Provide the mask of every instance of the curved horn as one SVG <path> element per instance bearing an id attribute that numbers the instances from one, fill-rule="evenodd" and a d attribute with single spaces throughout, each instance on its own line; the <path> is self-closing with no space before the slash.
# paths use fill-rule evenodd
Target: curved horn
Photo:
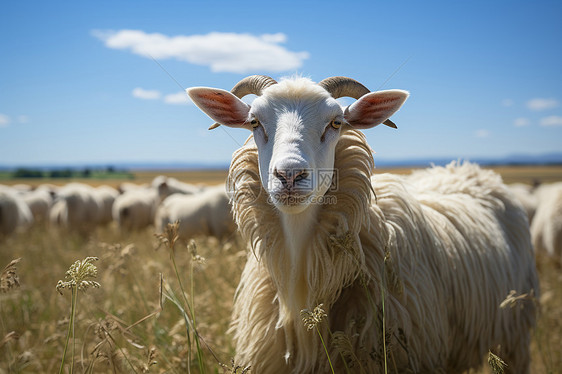
<path id="1" fill-rule="evenodd" d="M 260 96 L 264 89 L 277 83 L 274 79 L 268 76 L 262 75 L 253 75 L 245 78 L 240 81 L 232 88 L 231 93 L 241 99 L 245 96 L 250 94 L 254 94 Z M 215 122 L 209 129 L 210 130 L 215 129 L 221 125 Z"/>
<path id="2" fill-rule="evenodd" d="M 346 97 L 350 97 L 358 99 L 371 91 L 359 82 L 353 79 L 346 77 L 337 76 L 333 77 L 327 78 L 318 83 L 318 85 L 327 90 L 334 98 Z"/>
<path id="3" fill-rule="evenodd" d="M 343 97 L 350 97 L 358 99 L 371 91 L 369 89 L 359 82 L 351 78 L 340 76 L 332 77 L 324 79 L 317 84 L 327 90 L 335 99 Z M 393 128 L 398 128 L 389 118 L 382 123 Z"/>
<path id="4" fill-rule="evenodd" d="M 264 89 L 277 83 L 274 79 L 268 76 L 262 75 L 253 75 L 247 77 L 243 79 L 234 86 L 231 91 L 233 94 L 239 98 L 241 98 L 249 94 L 254 94 L 260 96 Z"/>

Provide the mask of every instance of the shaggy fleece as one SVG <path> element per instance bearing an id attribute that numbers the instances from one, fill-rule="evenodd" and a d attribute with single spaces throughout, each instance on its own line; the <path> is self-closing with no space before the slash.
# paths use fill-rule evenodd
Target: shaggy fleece
<path id="1" fill-rule="evenodd" d="M 316 221 L 311 224 L 308 248 L 295 256 L 288 253 L 278 212 L 270 203 L 260 182 L 256 147 L 251 138 L 233 156 L 228 179 L 235 220 L 249 247 L 247 262 L 236 294 L 231 329 L 236 347 L 236 363 L 251 366 L 253 373 L 308 373 L 331 372 L 328 355 L 336 373 L 382 373 L 386 364 L 389 372 L 427 372 L 458 373 L 480 366 L 487 351 L 491 349 L 509 364 L 505 372 L 528 373 L 530 330 L 534 324 L 539 289 L 526 214 L 498 176 L 474 164 L 453 162 L 445 167 L 435 167 L 404 177 L 389 174 L 373 175 L 374 163 L 371 150 L 361 132 L 346 128 L 336 148 L 335 168 L 338 172 L 337 188 L 327 193 L 333 198 L 320 207 Z M 312 310 L 321 303 L 327 316 L 310 331 L 302 324 L 301 309 Z M 521 297 L 515 307 L 500 307 L 512 289 Z"/>

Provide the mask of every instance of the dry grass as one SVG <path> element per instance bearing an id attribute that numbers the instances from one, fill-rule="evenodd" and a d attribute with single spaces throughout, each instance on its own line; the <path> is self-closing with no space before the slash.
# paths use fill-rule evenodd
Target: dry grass
<path id="1" fill-rule="evenodd" d="M 183 298 L 169 253 L 159 242 L 151 229 L 126 236 L 121 235 L 114 227 L 99 228 L 87 237 L 37 226 L 24 234 L 17 234 L 0 243 L 0 269 L 4 269 L 13 259 L 22 258 L 19 262 L 7 267 L 2 276 L 2 282 L 7 285 L 0 294 L 0 373 L 52 373 L 59 369 L 69 325 L 70 305 L 68 294 L 61 296 L 56 289 L 57 281 L 63 279 L 68 268 L 77 260 L 92 256 L 100 258 L 96 263 L 99 287 L 80 294 L 76 305 L 74 372 L 99 373 L 129 372 L 138 373 L 252 373 L 246 366 L 231 362 L 234 353 L 230 337 L 227 332 L 234 291 L 245 261 L 245 245 L 236 237 L 225 243 L 206 237 L 196 238 L 197 253 L 190 251 L 184 243 L 176 243 L 174 255 L 186 296 L 197 319 L 197 332 L 200 337 L 202 365 L 198 363 L 196 341 L 186 335 L 186 320 L 175 302 Z M 532 344 L 532 373 L 562 373 L 562 271 L 547 259 L 539 256 L 538 262 L 541 285 L 541 313 Z M 173 176 L 184 181 L 220 183 L 220 172 L 206 176 L 202 173 L 197 180 Z M 510 181 L 529 181 L 530 173 L 509 168 Z M 71 353 L 67 352 L 65 372 L 70 368 Z M 143 176 L 149 181 L 157 174 L 153 173 Z M 197 260 L 196 256 L 205 257 L 205 262 Z M 482 372 L 491 372 L 486 367 Z"/>
<path id="2" fill-rule="evenodd" d="M 13 179 L 2 181 L 2 184 L 12 185 L 17 184 L 27 184 L 32 186 L 36 186 L 43 183 L 51 183 L 57 185 L 63 185 L 70 182 L 80 182 L 96 186 L 104 184 L 117 187 L 123 182 L 129 182 L 138 184 L 149 183 L 157 176 L 164 175 L 175 178 L 183 182 L 197 184 L 213 185 L 223 183 L 227 175 L 227 169 L 219 169 L 215 170 L 185 170 L 133 171 L 133 179 L 79 179 L 50 179 L 46 178 L 36 179 Z M 552 166 L 507 166 L 489 167 L 502 175 L 503 179 L 507 183 L 521 182 L 531 184 L 536 180 L 546 183 L 558 181 L 562 181 L 562 165 L 554 165 Z M 403 168 L 398 168 L 376 167 L 376 173 L 409 174 L 412 169 L 407 167 Z"/>
<path id="3" fill-rule="evenodd" d="M 187 343 L 184 318 L 167 296 L 180 294 L 179 286 L 170 263 L 169 253 L 163 248 L 156 250 L 158 244 L 151 231 L 147 230 L 126 238 L 122 237 L 111 227 L 99 229 L 87 238 L 52 229 L 36 228 L 27 233 L 14 236 L 0 244 L 0 266 L 5 266 L 15 257 L 21 257 L 17 270 L 20 287 L 0 294 L 0 373 L 23 372 L 32 373 L 57 371 L 61 361 L 69 322 L 70 310 L 69 296 L 60 296 L 56 289 L 57 283 L 75 260 L 91 256 L 100 257 L 96 263 L 100 287 L 79 295 L 76 311 L 75 333 L 76 343 L 75 372 L 186 372 L 188 366 L 194 372 L 200 372 L 194 358 L 188 363 L 188 352 L 196 350 Z M 211 238 L 199 238 L 198 253 L 207 259 L 205 264 L 194 263 L 193 280 L 189 277 L 192 255 L 184 245 L 177 244 L 175 255 L 182 282 L 194 285 L 193 305 L 198 317 L 198 331 L 204 341 L 203 350 L 207 372 L 213 372 L 220 367 L 214 356 L 222 363 L 229 363 L 234 352 L 226 333 L 233 295 L 245 258 L 242 244 L 236 240 L 222 244 Z M 71 362 L 68 351 L 66 362 Z"/>
<path id="4" fill-rule="evenodd" d="M 218 169 L 216 170 L 168 170 L 146 171 L 138 170 L 132 171 L 133 179 L 113 179 L 105 178 L 101 179 L 89 178 L 30 178 L 10 179 L 2 180 L 0 183 L 8 185 L 23 184 L 29 185 L 35 187 L 41 184 L 47 183 L 61 186 L 71 182 L 76 182 L 88 184 L 93 186 L 108 185 L 117 188 L 121 183 L 125 182 L 139 184 L 150 183 L 156 177 L 160 175 L 164 175 L 175 178 L 183 182 L 197 184 L 213 185 L 223 183 L 227 176 L 227 169 Z"/>

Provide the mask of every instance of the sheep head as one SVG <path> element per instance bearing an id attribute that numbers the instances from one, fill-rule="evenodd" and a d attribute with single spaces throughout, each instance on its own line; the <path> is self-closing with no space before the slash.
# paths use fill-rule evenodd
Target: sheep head
<path id="1" fill-rule="evenodd" d="M 281 212 L 289 214 L 301 213 L 326 193 L 332 184 L 335 149 L 343 126 L 359 129 L 368 129 L 382 123 L 393 126 L 388 118 L 400 108 L 408 96 L 407 91 L 395 90 L 371 92 L 358 82 L 349 78 L 339 77 L 328 78 L 317 84 L 306 78 L 287 79 L 278 83 L 266 76 L 251 76 L 243 80 L 230 92 L 221 89 L 201 87 L 187 88 L 187 93 L 198 107 L 219 124 L 231 127 L 246 128 L 251 131 L 258 150 L 260 177 L 262 185 L 269 195 L 270 199 Z M 352 97 L 358 100 L 347 107 L 342 107 L 336 99 L 344 96 Z M 239 99 L 250 92 L 259 95 L 250 106 Z"/>

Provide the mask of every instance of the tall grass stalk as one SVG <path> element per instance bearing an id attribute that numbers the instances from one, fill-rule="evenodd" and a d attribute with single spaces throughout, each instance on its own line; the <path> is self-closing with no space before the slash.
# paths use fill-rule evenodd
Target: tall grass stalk
<path id="1" fill-rule="evenodd" d="M 330 357 L 328 350 L 321 333 L 318 328 L 318 326 L 316 326 L 316 330 L 324 348 L 332 373 L 335 374 L 335 373 Z"/>
<path id="2" fill-rule="evenodd" d="M 17 265 L 21 260 L 21 258 L 16 258 L 7 265 L 0 274 L 0 295 L 6 293 L 10 292 L 20 287 L 19 278 L 17 271 Z M 10 340 L 19 338 L 15 331 L 9 332 L 5 323 L 6 321 L 2 304 L 4 303 L 0 302 L 0 323 L 1 331 L 0 350 L 5 344 L 9 363 L 13 361 L 13 355 Z"/>
<path id="3" fill-rule="evenodd" d="M 198 365 L 201 373 L 206 373 L 203 358 L 203 353 L 200 344 L 199 339 L 194 312 L 192 306 L 189 302 L 186 295 L 177 267 L 174 254 L 171 255 L 172 262 L 176 277 L 178 281 L 185 305 L 187 309 L 188 313 L 185 312 L 185 308 L 180 309 L 184 311 L 184 318 L 187 318 L 186 322 L 189 322 L 189 318 L 192 322 L 186 324 L 188 339 L 190 343 L 190 347 L 188 351 L 188 355 L 191 356 L 191 340 L 189 336 L 189 327 L 190 325 L 193 331 L 194 339 L 196 346 L 196 350 Z"/>
<path id="4" fill-rule="evenodd" d="M 97 288 L 101 287 L 99 283 L 88 279 L 89 278 L 95 278 L 97 275 L 97 268 L 91 263 L 94 261 L 98 261 L 98 257 L 88 257 L 81 261 L 77 261 L 71 265 L 65 276 L 66 281 L 59 280 L 56 286 L 57 291 L 62 295 L 63 294 L 62 290 L 66 288 L 71 288 L 71 314 L 69 322 L 69 327 L 66 340 L 60 367 L 59 374 L 63 373 L 64 365 L 70 339 L 72 335 L 72 358 L 70 372 L 72 374 L 74 368 L 75 346 L 75 333 L 74 333 L 76 309 L 79 289 L 85 291 L 91 287 Z"/>
<path id="5" fill-rule="evenodd" d="M 549 340 L 543 338 L 542 330 L 542 326 L 538 325 L 535 329 L 534 333 L 535 337 L 535 340 L 537 344 L 537 349 L 540 357 L 545 368 L 546 374 L 554 374 L 553 366 L 552 349 Z"/>
<path id="6" fill-rule="evenodd" d="M 326 345 L 322 335 L 318 327 L 318 325 L 327 315 L 323 309 L 323 304 L 319 304 L 319 305 L 315 307 L 313 311 L 306 309 L 300 310 L 302 320 L 307 329 L 308 330 L 315 329 L 321 341 L 325 351 L 328 361 L 332 373 L 335 374 L 334 368 Z"/>
<path id="7" fill-rule="evenodd" d="M 191 254 L 190 269 L 191 303 L 188 307 L 190 308 L 190 312 L 192 317 L 194 333 L 196 338 L 195 340 L 196 344 L 198 362 L 202 373 L 204 373 L 203 366 L 203 352 L 201 348 L 200 342 L 200 338 L 197 331 L 197 327 L 195 311 L 195 302 L 194 297 L 195 293 L 194 288 L 195 284 L 194 279 L 194 262 L 198 261 L 198 258 L 201 258 L 201 261 L 205 260 L 203 259 L 196 254 L 196 243 L 192 240 L 188 246 Z"/>
<path id="8" fill-rule="evenodd" d="M 192 343 L 189 329 L 193 329 L 193 335 L 196 347 L 197 362 L 199 367 L 200 373 L 206 373 L 204 362 L 203 351 L 201 347 L 197 330 L 195 315 L 193 305 L 193 295 L 194 291 L 193 278 L 191 281 L 191 304 L 188 299 L 177 267 L 175 255 L 175 245 L 179 237 L 178 233 L 179 221 L 177 221 L 172 224 L 169 223 L 162 234 L 154 234 L 169 250 L 170 257 L 176 278 L 179 285 L 183 300 L 183 307 L 176 297 L 170 299 L 178 308 L 182 314 L 186 323 L 186 334 L 189 346 L 188 351 L 188 373 L 190 373 Z M 193 277 L 193 258 L 191 264 L 190 276 Z"/>
<path id="9" fill-rule="evenodd" d="M 72 360 L 70 369 L 70 373 L 74 372 L 73 371 L 74 361 L 74 321 L 76 308 L 77 296 L 77 290 L 74 286 L 71 290 L 71 312 L 68 331 L 67 334 L 63 354 L 61 364 L 59 371 L 59 374 L 62 374 L 64 366 L 65 360 L 70 339 L 71 335 L 73 340 L 72 351 Z"/>
<path id="10" fill-rule="evenodd" d="M 119 345 L 117 343 L 113 337 L 110 332 L 107 332 L 107 335 L 114 345 L 118 348 L 121 353 L 123 357 L 129 365 L 134 373 L 136 374 L 137 372 L 133 364 L 123 350 L 123 348 Z"/>

